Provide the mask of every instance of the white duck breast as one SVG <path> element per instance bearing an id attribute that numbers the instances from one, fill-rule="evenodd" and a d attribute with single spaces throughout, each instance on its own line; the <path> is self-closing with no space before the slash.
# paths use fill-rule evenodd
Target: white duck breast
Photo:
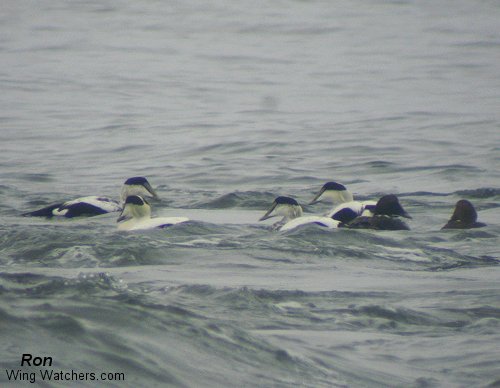
<path id="1" fill-rule="evenodd" d="M 120 230 L 132 231 L 153 229 L 160 228 L 165 228 L 177 224 L 189 221 L 189 218 L 183 217 L 159 217 L 155 218 L 134 220 L 130 220 L 119 223 L 118 228 Z"/>
<path id="2" fill-rule="evenodd" d="M 296 218 L 286 223 L 278 229 L 281 231 L 288 231 L 302 226 L 309 225 L 318 225 L 322 227 L 325 227 L 329 229 L 333 229 L 337 228 L 341 222 L 328 217 L 316 216 L 301 216 L 303 217 Z"/>
<path id="3" fill-rule="evenodd" d="M 133 195 L 127 197 L 121 214 L 117 221 L 119 230 L 125 230 L 129 231 L 162 228 L 188 221 L 190 220 L 185 217 L 163 217 L 151 218 L 151 208 L 147 201 L 146 201 L 140 196 Z"/>
<path id="4" fill-rule="evenodd" d="M 260 219 L 260 221 L 277 216 L 283 217 L 282 219 L 273 225 L 273 229 L 281 231 L 288 231 L 301 226 L 314 224 L 329 228 L 337 228 L 340 222 L 329 217 L 319 216 L 303 216 L 303 212 L 301 207 L 297 201 L 293 198 L 280 196 L 276 198 L 268 211 Z"/>

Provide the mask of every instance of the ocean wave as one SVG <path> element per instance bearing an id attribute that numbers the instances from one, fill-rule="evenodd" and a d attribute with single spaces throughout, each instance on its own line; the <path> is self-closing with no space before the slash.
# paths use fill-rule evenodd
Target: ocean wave
<path id="1" fill-rule="evenodd" d="M 500 197 L 500 188 L 486 187 L 482 188 L 473 189 L 465 190 L 460 190 L 455 192 L 454 194 L 468 198 L 476 198 L 480 199 L 493 198 Z"/>
<path id="2" fill-rule="evenodd" d="M 299 379 L 305 379 L 323 386 L 328 376 L 308 361 L 290 354 L 287 350 L 273 345 L 228 320 L 201 309 L 194 310 L 178 300 L 151 298 L 146 294 L 136 293 L 112 277 L 103 273 L 81 276 L 73 280 L 27 273 L 17 273 L 0 275 L 4 300 L 9 300 L 9 308 L 1 307 L 3 328 L 13 333 L 3 346 L 12 346 L 11 341 L 18 341 L 20 335 L 38 336 L 31 349 L 61 355 L 60 347 L 68 341 L 79 348 L 79 354 L 66 352 L 66 357 L 57 359 L 57 369 L 85 369 L 89 367 L 81 356 L 90 357 L 104 370 L 122 371 L 132 381 L 146 381 L 179 386 L 207 383 L 226 385 L 229 380 L 247 385 L 256 379 L 264 381 L 272 380 L 280 386 Z M 204 364 L 209 358 L 212 371 L 208 374 L 198 372 L 196 366 Z M 27 316 L 18 309 L 19 305 L 31 307 Z M 268 367 L 264 372 L 260 367 L 264 361 Z M 190 289 L 199 295 L 200 290 Z M 188 353 L 190 362 L 185 362 Z M 243 366 L 246 372 L 239 372 Z"/>
<path id="3" fill-rule="evenodd" d="M 215 209 L 234 208 L 259 209 L 264 209 L 272 203 L 276 196 L 269 192 L 249 191 L 244 192 L 233 192 L 225 194 L 207 202 L 197 204 L 201 208 Z"/>

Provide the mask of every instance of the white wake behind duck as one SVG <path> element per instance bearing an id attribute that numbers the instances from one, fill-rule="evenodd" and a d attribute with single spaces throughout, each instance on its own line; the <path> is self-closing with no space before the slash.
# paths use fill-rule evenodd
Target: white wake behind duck
<path id="1" fill-rule="evenodd" d="M 131 195 L 126 198 L 121 214 L 117 221 L 119 230 L 133 231 L 138 230 L 143 230 L 167 227 L 184 222 L 189 221 L 189 219 L 185 217 L 151 217 L 151 207 L 145 199 L 137 195 Z"/>

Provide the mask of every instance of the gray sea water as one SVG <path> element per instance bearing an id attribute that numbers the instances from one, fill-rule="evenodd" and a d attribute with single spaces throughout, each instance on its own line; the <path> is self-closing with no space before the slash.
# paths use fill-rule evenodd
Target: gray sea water
<path id="1" fill-rule="evenodd" d="M 2 386 L 31 386 L 29 381 L 14 381 L 6 372 L 36 373 L 37 386 L 312 387 L 500 387 L 500 2 L 492 0 L 382 1 L 156 1 L 152 0 L 56 1 L 3 0 L 0 9 L 0 382 Z M 288 233 L 271 232 L 269 222 L 257 222 L 277 195 L 289 195 L 305 205 L 327 180 L 343 182 L 359 199 L 373 199 L 393 192 L 412 216 L 411 231 L 324 230 L 315 225 Z M 126 177 L 145 175 L 162 198 L 153 204 L 155 215 L 188 215 L 193 221 L 164 230 L 130 233 L 116 231 L 116 213 L 87 219 L 55 220 L 20 217 L 23 212 L 82 195 L 106 195 L 117 198 Z M 486 228 L 457 231 L 440 231 L 459 198 L 471 200 Z M 60 381 L 42 381 L 38 367 L 20 366 L 22 354 L 52 357 L 51 371 L 67 373 Z M 323 213 L 328 205 L 304 206 L 307 213 Z M 70 372 L 95 374 L 96 380 L 72 377 Z"/>

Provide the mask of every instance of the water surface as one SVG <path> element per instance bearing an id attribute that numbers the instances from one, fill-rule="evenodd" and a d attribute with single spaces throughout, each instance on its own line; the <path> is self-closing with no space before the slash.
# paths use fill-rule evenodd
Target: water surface
<path id="1" fill-rule="evenodd" d="M 0 144 L 0 312 L 2 384 L 20 385 L 9 380 L 2 369 L 18 369 L 23 352 L 51 356 L 56 370 L 87 372 L 123 372 L 126 379 L 115 386 L 361 386 L 442 387 L 495 386 L 499 384 L 500 341 L 499 254 L 500 147 L 499 4 L 493 1 L 470 2 L 354 1 L 339 4 L 325 1 L 231 2 L 123 1 L 117 2 L 5 1 L 0 14 Z M 330 179 L 344 183 L 358 199 L 375 199 L 386 193 L 396 193 L 411 216 L 411 232 L 329 231 L 313 226 L 285 234 L 270 231 L 270 222 L 257 222 L 277 195 L 289 195 L 304 205 Z M 21 213 L 61 200 L 93 194 L 117 197 L 124 179 L 139 175 L 147 176 L 162 198 L 153 204 L 155 215 L 188 215 L 192 222 L 149 233 L 125 233 L 116 231 L 116 214 L 76 220 L 49 220 L 20 217 Z M 471 200 L 487 228 L 458 231 L 440 231 L 460 198 Z M 329 205 L 304 206 L 306 213 L 323 213 Z M 88 381 L 82 385 L 95 386 L 104 382 Z"/>

